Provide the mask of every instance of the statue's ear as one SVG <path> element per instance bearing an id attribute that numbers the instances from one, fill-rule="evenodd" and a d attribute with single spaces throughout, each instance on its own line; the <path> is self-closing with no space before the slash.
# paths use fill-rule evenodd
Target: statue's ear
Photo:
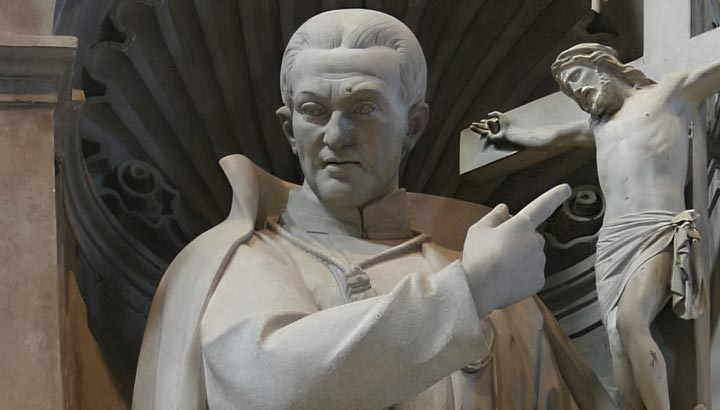
<path id="1" fill-rule="evenodd" d="M 429 116 L 429 107 L 427 103 L 424 102 L 413 105 L 410 109 L 408 115 L 408 124 L 407 133 L 404 145 L 406 152 L 408 152 L 412 150 L 422 134 L 427 124 Z"/>
<path id="2" fill-rule="evenodd" d="M 293 134 L 292 123 L 292 110 L 286 106 L 281 106 L 276 112 L 276 116 L 277 116 L 284 134 L 288 140 L 289 143 L 294 154 L 297 156 L 297 148 L 295 139 Z"/>

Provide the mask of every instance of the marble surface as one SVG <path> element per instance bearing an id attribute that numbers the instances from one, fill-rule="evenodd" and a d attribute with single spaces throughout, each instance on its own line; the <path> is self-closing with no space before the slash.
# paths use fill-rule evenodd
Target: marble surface
<path id="1" fill-rule="evenodd" d="M 3 263 L 0 269 L 0 366 L 4 374 L 0 379 L 0 409 L 64 409 L 66 397 L 62 358 L 65 306 L 65 279 L 59 268 L 57 233 L 54 143 L 55 131 L 54 113 L 58 103 L 69 98 L 69 72 L 74 56 L 75 40 L 68 37 L 51 37 L 54 5 L 54 0 L 3 0 L 0 4 L 0 75 L 3 85 L 0 89 L 0 257 Z"/>
<path id="2" fill-rule="evenodd" d="M 0 108 L 0 171 L 0 259 L 3 263 L 0 267 L 0 325 L 3 330 L 0 336 L 0 366 L 5 374 L 0 380 L 0 409 L 63 409 L 63 392 L 60 361 L 60 293 L 61 279 L 57 267 L 57 258 L 53 142 L 53 110 L 49 108 L 19 110 Z"/>
<path id="3" fill-rule="evenodd" d="M 43 34 L 47 35 L 52 33 L 53 17 L 53 12 L 55 5 L 55 0 L 3 0 L 0 4 L 0 31 L 18 34 Z"/>

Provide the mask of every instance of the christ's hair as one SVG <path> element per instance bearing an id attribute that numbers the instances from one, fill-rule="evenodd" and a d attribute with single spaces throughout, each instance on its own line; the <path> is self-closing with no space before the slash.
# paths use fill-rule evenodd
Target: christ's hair
<path id="1" fill-rule="evenodd" d="M 623 64 L 618 59 L 616 50 L 608 46 L 596 43 L 583 43 L 572 47 L 559 54 L 556 60 L 551 66 L 551 72 L 556 81 L 560 86 L 561 90 L 566 94 L 571 95 L 572 91 L 568 85 L 561 78 L 561 73 L 566 70 L 575 66 L 596 67 L 607 70 L 615 74 L 619 78 L 624 79 L 630 85 L 636 88 L 641 88 L 656 83 L 639 70 L 631 66 Z"/>

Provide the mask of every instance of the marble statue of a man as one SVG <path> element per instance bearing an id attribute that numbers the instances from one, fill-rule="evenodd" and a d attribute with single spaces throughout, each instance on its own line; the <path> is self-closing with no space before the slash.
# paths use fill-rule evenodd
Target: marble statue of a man
<path id="1" fill-rule="evenodd" d="M 540 409 L 611 408 L 606 394 L 538 299 L 527 298 L 543 284 L 543 241 L 534 228 L 570 195 L 566 185 L 547 192 L 512 218 L 504 204 L 487 213 L 484 207 L 459 201 L 406 192 L 398 187 L 398 168 L 423 131 L 429 112 L 425 103 L 426 65 L 420 46 L 408 27 L 390 16 L 364 9 L 326 12 L 307 21 L 290 39 L 282 61 L 281 89 L 285 105 L 276 112 L 305 175 L 301 188 L 274 178 L 237 154 L 220 161 L 234 190 L 233 208 L 227 220 L 190 243 L 168 268 L 155 297 L 141 350 L 132 409 L 415 409 Z"/>
<path id="2" fill-rule="evenodd" d="M 606 200 L 606 210 L 597 245 L 596 276 L 598 298 L 609 337 L 615 377 L 626 409 L 670 409 L 665 360 L 650 332 L 650 325 L 671 296 L 674 311 L 683 319 L 696 319 L 707 305 L 704 279 L 692 257 L 699 237 L 694 225 L 694 211 L 686 210 L 685 193 L 689 152 L 688 130 L 700 103 L 720 89 L 720 62 L 698 69 L 668 75 L 657 84 L 632 67 L 621 64 L 612 48 L 598 44 L 580 44 L 561 53 L 551 69 L 563 92 L 575 100 L 582 109 L 591 115 L 591 119 L 553 127 L 530 129 L 516 127 L 502 113 L 491 113 L 491 119 L 473 124 L 472 129 L 494 140 L 503 139 L 523 146 L 539 146 L 551 143 L 581 144 L 595 143 L 599 181 Z"/>

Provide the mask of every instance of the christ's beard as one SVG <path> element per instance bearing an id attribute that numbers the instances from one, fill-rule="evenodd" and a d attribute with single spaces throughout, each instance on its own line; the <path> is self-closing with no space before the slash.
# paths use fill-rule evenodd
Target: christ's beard
<path id="1" fill-rule="evenodd" d="M 606 78 L 602 78 L 596 94 L 593 99 L 591 112 L 591 116 L 595 119 L 598 120 L 604 117 L 612 115 L 619 111 L 622 106 L 624 101 L 621 95 L 609 84 L 610 80 Z"/>

